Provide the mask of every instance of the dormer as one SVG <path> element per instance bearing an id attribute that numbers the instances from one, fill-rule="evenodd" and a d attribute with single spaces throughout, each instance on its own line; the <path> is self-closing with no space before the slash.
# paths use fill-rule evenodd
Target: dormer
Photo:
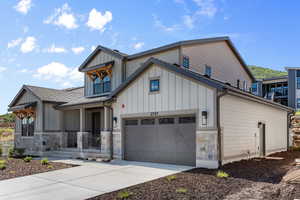
<path id="1" fill-rule="evenodd" d="M 109 49 L 105 47 L 98 46 L 79 68 L 79 71 L 84 73 L 84 89 L 85 87 L 84 93 L 86 97 L 92 97 L 109 95 L 111 91 L 112 91 L 121 84 L 124 78 L 124 66 L 124 62 L 125 54 L 123 54 L 118 51 Z"/>

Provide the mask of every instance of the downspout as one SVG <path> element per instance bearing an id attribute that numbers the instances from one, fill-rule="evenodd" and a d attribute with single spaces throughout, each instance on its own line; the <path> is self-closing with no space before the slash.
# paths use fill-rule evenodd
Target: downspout
<path id="1" fill-rule="evenodd" d="M 220 114 L 220 101 L 221 97 L 225 96 L 227 93 L 227 89 L 223 88 L 225 89 L 220 93 L 217 96 L 217 110 L 216 108 L 217 112 L 217 123 L 218 139 L 217 137 L 218 141 L 218 161 L 219 167 L 222 166 L 222 144 L 223 146 L 222 141 L 221 129 Z"/>
<path id="2" fill-rule="evenodd" d="M 110 107 L 111 113 L 110 111 L 111 115 L 111 121 L 110 126 L 111 124 L 110 131 L 110 160 L 113 160 L 113 122 L 114 124 L 113 117 L 114 119 L 113 114 L 113 109 L 114 108 Z"/>

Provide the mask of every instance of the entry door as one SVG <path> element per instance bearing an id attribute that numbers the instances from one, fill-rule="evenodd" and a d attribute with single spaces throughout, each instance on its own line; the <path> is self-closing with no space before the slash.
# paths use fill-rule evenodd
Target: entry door
<path id="1" fill-rule="evenodd" d="M 92 134 L 90 140 L 90 142 L 91 146 L 96 148 L 99 147 L 100 149 L 101 140 L 100 135 L 101 137 L 101 124 L 100 117 L 101 119 L 100 112 L 93 112 L 92 115 Z"/>
<path id="2" fill-rule="evenodd" d="M 265 134 L 266 125 L 263 123 L 261 123 L 260 128 L 260 144 L 259 142 L 260 146 L 260 156 L 265 156 L 266 154 L 266 132 Z"/>

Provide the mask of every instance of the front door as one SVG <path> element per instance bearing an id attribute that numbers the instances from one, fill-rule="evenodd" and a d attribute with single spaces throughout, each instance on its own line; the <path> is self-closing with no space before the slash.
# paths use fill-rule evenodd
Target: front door
<path id="1" fill-rule="evenodd" d="M 92 148 L 100 148 L 101 146 L 101 124 L 100 120 L 101 116 L 100 117 L 100 112 L 93 112 L 92 115 L 92 131 L 91 138 L 89 138 L 90 143 Z"/>
<path id="2" fill-rule="evenodd" d="M 261 123 L 260 126 L 260 141 L 259 145 L 260 151 L 260 156 L 265 156 L 266 154 L 266 132 L 265 134 L 266 125 L 263 123 Z"/>

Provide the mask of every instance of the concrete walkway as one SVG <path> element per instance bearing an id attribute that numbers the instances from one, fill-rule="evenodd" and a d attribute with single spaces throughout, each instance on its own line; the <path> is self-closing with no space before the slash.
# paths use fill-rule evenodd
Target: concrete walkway
<path id="1" fill-rule="evenodd" d="M 187 170 L 193 167 L 173 165 L 160 164 L 123 161 L 114 161 L 108 164 L 99 162 L 94 162 L 74 160 L 57 160 L 55 161 L 81 165 L 77 167 L 65 169 L 17 178 L 0 181 L 0 199 L 5 200 L 81 200 L 117 190 L 138 184 L 176 173 Z"/>

